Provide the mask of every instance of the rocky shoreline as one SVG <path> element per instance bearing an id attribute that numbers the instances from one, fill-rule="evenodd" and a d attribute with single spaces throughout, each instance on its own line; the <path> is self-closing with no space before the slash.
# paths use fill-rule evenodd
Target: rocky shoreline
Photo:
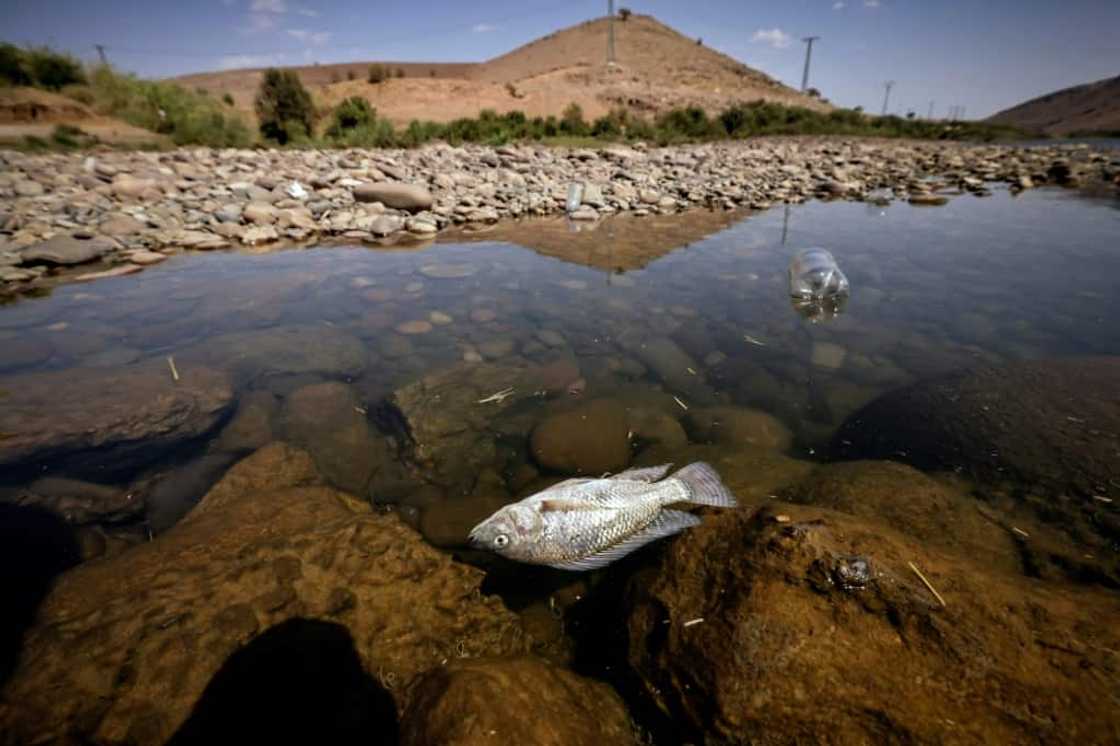
<path id="1" fill-rule="evenodd" d="M 565 213 L 570 184 L 582 185 L 582 203 L 568 213 L 571 220 L 592 222 L 613 214 L 671 214 L 692 208 L 755 209 L 818 198 L 939 205 L 956 193 L 987 194 L 994 182 L 1019 190 L 1043 184 L 1120 187 L 1120 156 L 1078 145 L 1020 148 L 1004 146 L 834 138 L 778 138 L 753 141 L 666 147 L 610 145 L 599 149 L 561 149 L 530 145 L 491 147 L 438 145 L 415 150 L 241 150 L 183 149 L 167 152 L 98 151 L 92 154 L 31 154 L 0 150 L 0 296 L 9 296 L 61 281 L 88 280 L 133 273 L 181 251 L 271 246 L 328 239 L 385 244 L 428 241 L 445 228 Z"/>

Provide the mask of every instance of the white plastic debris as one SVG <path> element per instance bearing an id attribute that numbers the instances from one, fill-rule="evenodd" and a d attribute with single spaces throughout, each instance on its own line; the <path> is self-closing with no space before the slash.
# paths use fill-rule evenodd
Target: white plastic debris
<path id="1" fill-rule="evenodd" d="M 299 200 L 306 199 L 309 195 L 304 186 L 297 181 L 292 181 L 287 187 L 285 191 L 291 198 Z"/>

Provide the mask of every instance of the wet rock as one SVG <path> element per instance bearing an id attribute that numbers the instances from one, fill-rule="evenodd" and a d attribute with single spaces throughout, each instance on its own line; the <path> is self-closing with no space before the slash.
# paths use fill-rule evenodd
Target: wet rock
<path id="1" fill-rule="evenodd" d="M 118 557 L 84 565 L 60 577 L 39 609 L 36 625 L 27 632 L 20 664 L 7 684 L 5 706 L 0 709 L 0 729 L 11 742 L 56 741 L 164 743 L 185 722 L 205 688 L 230 656 L 276 625 L 295 618 L 335 622 L 349 631 L 363 671 L 383 684 L 402 711 L 410 705 L 412 685 L 420 674 L 459 656 L 510 656 L 527 649 L 517 619 L 496 598 L 479 595 L 482 573 L 438 553 L 392 516 L 375 515 L 351 497 L 320 485 L 309 454 L 275 443 L 236 465 L 185 519 L 167 533 Z"/>
<path id="2" fill-rule="evenodd" d="M 936 194 L 919 192 L 910 195 L 908 200 L 910 204 L 918 206 L 941 206 L 948 203 L 948 197 Z"/>
<path id="3" fill-rule="evenodd" d="M 424 265 L 418 271 L 423 275 L 431 278 L 446 279 L 458 279 L 472 276 L 477 273 L 478 267 L 474 265 L 464 264 L 439 263 Z"/>
<path id="4" fill-rule="evenodd" d="M 58 236 L 32 245 L 22 251 L 20 255 L 23 264 L 42 263 L 60 265 L 75 265 L 93 261 L 113 250 L 114 245 L 103 239 L 79 239 L 68 236 Z"/>
<path id="5" fill-rule="evenodd" d="M 497 453 L 495 442 L 498 421 L 507 409 L 534 396 L 533 368 L 526 366 L 509 366 L 478 362 L 464 362 L 426 376 L 399 388 L 377 407 L 377 420 L 384 430 L 394 433 L 406 458 L 423 478 L 438 484 L 469 491 L 484 468 L 496 465 Z"/>
<path id="6" fill-rule="evenodd" d="M 981 560 L 986 567 L 1017 574 L 1021 569 L 1019 554 L 1012 533 L 989 518 L 990 512 L 980 507 L 975 499 L 949 486 L 936 481 L 909 466 L 889 461 L 859 461 L 825 465 L 817 468 L 803 481 L 782 491 L 781 496 L 785 500 L 836 510 L 888 525 L 895 530 L 921 540 L 926 544 L 943 547 L 960 556 Z"/>
<path id="7" fill-rule="evenodd" d="M 395 329 L 398 333 L 408 335 L 419 335 L 428 333 L 433 330 L 433 326 L 432 322 L 424 320 L 410 320 L 397 325 Z"/>
<path id="8" fill-rule="evenodd" d="M 690 409 L 686 416 L 686 426 L 692 440 L 696 442 L 755 447 L 770 450 L 787 451 L 792 443 L 792 433 L 782 422 L 770 414 L 754 409 L 727 406 Z"/>
<path id="9" fill-rule="evenodd" d="M 402 745 L 453 744 L 469 746 L 495 743 L 496 739 L 510 743 L 544 746 L 597 746 L 601 744 L 637 744 L 623 702 L 609 686 L 580 676 L 536 658 L 521 657 L 510 659 L 458 660 L 429 672 L 417 682 L 412 701 L 402 720 Z"/>
<path id="10" fill-rule="evenodd" d="M 248 332 L 239 332 L 217 336 L 178 355 L 177 359 L 200 362 L 211 366 L 230 370 L 239 383 L 248 383 L 254 380 L 276 376 L 312 374 L 327 378 L 348 378 L 357 376 L 365 369 L 367 357 L 363 344 L 356 338 L 335 329 L 323 326 L 291 326 Z"/>
<path id="11" fill-rule="evenodd" d="M 596 400 L 563 413 L 551 415 L 538 424 L 532 431 L 530 447 L 534 460 L 543 467 L 563 474 L 596 475 L 624 470 L 630 463 L 629 423 L 625 407 L 608 400 Z"/>
<path id="12" fill-rule="evenodd" d="M 702 374 L 701 367 L 689 354 L 669 337 L 656 337 L 652 338 L 633 336 L 620 338 L 620 344 L 646 366 L 651 369 L 671 392 L 684 398 L 689 406 L 696 404 L 714 403 L 716 397 L 714 392 L 707 384 Z"/>
<path id="13" fill-rule="evenodd" d="M 815 366 L 834 370 L 842 367 L 847 353 L 845 348 L 837 344 L 828 342 L 814 341 L 811 351 L 811 363 Z"/>
<path id="14" fill-rule="evenodd" d="M 892 740 L 922 743 L 977 741 L 1112 741 L 1118 732 L 1110 694 L 1120 676 L 1114 663 L 1093 652 L 1120 642 L 1109 621 L 1120 611 L 1120 602 L 1113 596 L 1020 578 L 932 550 L 884 526 L 826 510 L 786 506 L 757 512 L 727 511 L 705 517 L 704 523 L 669 542 L 656 567 L 630 583 L 629 661 L 657 705 L 687 727 L 693 741 L 742 743 L 772 741 L 850 743 Z M 947 603 L 943 608 L 908 565 L 917 565 Z M 840 582 L 855 569 L 863 582 Z"/>
<path id="15" fill-rule="evenodd" d="M 265 391 L 254 391 L 242 396 L 238 402 L 237 411 L 215 440 L 212 448 L 217 451 L 239 454 L 245 454 L 263 447 L 274 439 L 274 423 L 278 415 L 279 407 L 276 397 L 272 393 Z"/>
<path id="16" fill-rule="evenodd" d="M 422 186 L 396 182 L 379 182 L 362 184 L 353 189 L 353 194 L 356 201 L 368 203 L 379 202 L 391 208 L 413 211 L 425 210 L 431 207 L 433 203 L 433 198 L 430 192 Z"/>
<path id="17" fill-rule="evenodd" d="M 359 496 L 368 496 L 371 483 L 379 473 L 391 470 L 394 458 L 386 441 L 371 428 L 362 405 L 353 389 L 339 381 L 306 386 L 295 391 L 287 399 L 283 410 L 281 427 L 286 439 L 307 449 L 312 455 L 320 471 L 331 484 Z"/>
<path id="18" fill-rule="evenodd" d="M 145 479 L 143 492 L 148 526 L 156 533 L 160 533 L 172 527 L 193 509 L 206 493 L 238 458 L 238 454 L 214 450 L 210 450 L 181 464 L 177 464 Z"/>
<path id="19" fill-rule="evenodd" d="M 627 416 L 631 430 L 638 439 L 645 442 L 657 444 L 667 451 L 673 451 L 686 446 L 688 441 L 685 430 L 677 419 L 656 409 L 647 407 L 630 407 L 627 412 Z"/>
<path id="20" fill-rule="evenodd" d="M 1092 357 L 1022 362 L 1003 367 L 960 372 L 884 394 L 848 418 L 833 439 L 833 455 L 845 459 L 901 459 L 924 470 L 959 470 L 990 484 L 1009 483 L 1023 485 L 1022 497 L 1057 522 L 1082 527 L 1086 535 L 1102 536 L 1110 542 L 1120 538 L 1120 529 L 1107 521 L 1120 497 L 1120 357 Z M 1093 496 L 1113 499 L 1111 504 Z"/>
<path id="21" fill-rule="evenodd" d="M 21 505 L 33 505 L 47 509 L 74 525 L 94 523 L 114 523 L 131 521 L 141 516 L 146 506 L 142 496 L 117 487 L 61 477 L 44 477 L 34 481 L 24 489 L 2 499 L 6 502 Z"/>
<path id="22" fill-rule="evenodd" d="M 118 277 L 134 274 L 142 270 L 141 265 L 127 264 L 128 263 L 119 265 L 107 270 L 76 275 L 72 278 L 76 282 L 87 282 Z"/>
<path id="23" fill-rule="evenodd" d="M 147 266 L 163 262 L 167 259 L 166 255 L 156 252 L 142 250 L 127 254 L 128 261 L 136 265 Z"/>
<path id="24" fill-rule="evenodd" d="M 180 366 L 180 380 L 174 381 L 164 359 L 119 369 L 91 368 L 62 370 L 0 379 L 0 388 L 9 393 L 0 399 L 0 430 L 5 436 L 0 442 L 0 467 L 43 465 L 64 459 L 67 470 L 73 473 L 92 468 L 103 474 L 136 466 L 167 449 L 207 433 L 222 420 L 234 402 L 230 377 L 214 369 L 196 366 Z"/>

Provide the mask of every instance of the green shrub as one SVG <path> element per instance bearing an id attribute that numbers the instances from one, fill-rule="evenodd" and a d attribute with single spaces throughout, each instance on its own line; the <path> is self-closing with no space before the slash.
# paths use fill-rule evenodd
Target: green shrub
<path id="1" fill-rule="evenodd" d="M 695 140 L 708 139 L 725 133 L 718 123 L 709 119 L 705 110 L 694 105 L 683 109 L 673 109 L 659 117 L 656 123 L 658 139 L 664 142 L 672 142 L 682 140 Z"/>
<path id="2" fill-rule="evenodd" d="M 270 68 L 265 73 L 255 100 L 255 109 L 260 125 L 260 131 L 263 136 L 282 145 L 308 136 L 313 131 L 314 107 L 310 95 L 300 81 L 296 71 Z"/>
<path id="3" fill-rule="evenodd" d="M 68 85 L 86 83 L 86 78 L 81 65 L 76 59 L 67 54 L 55 52 L 45 47 L 39 47 L 26 50 L 24 54 L 35 85 L 51 90 L 57 91 Z"/>
<path id="4" fill-rule="evenodd" d="M 0 43 L 0 82 L 11 85 L 26 86 L 32 85 L 33 81 L 23 51 L 14 45 L 7 43 Z"/>
<path id="5" fill-rule="evenodd" d="M 332 121 L 325 133 L 328 138 L 337 138 L 342 136 L 346 131 L 368 126 L 376 119 L 376 111 L 371 107 L 366 99 L 355 96 L 344 100 L 333 110 Z"/>
<path id="6" fill-rule="evenodd" d="M 577 104 L 573 102 L 563 111 L 560 122 L 560 131 L 564 134 L 575 136 L 584 136 L 588 134 L 588 126 L 583 117 L 582 108 Z"/>
<path id="7" fill-rule="evenodd" d="M 222 99 L 223 103 L 229 106 L 234 106 L 235 102 L 232 96 L 229 92 L 223 93 Z"/>
<path id="8" fill-rule="evenodd" d="M 369 65 L 367 79 L 370 84 L 379 84 L 385 81 L 389 76 L 388 70 L 383 66 L 379 64 Z"/>
<path id="9" fill-rule="evenodd" d="M 173 142 L 183 145 L 192 144 L 220 147 L 243 147 L 251 143 L 252 137 L 249 129 L 237 114 L 223 109 L 222 105 L 211 98 L 201 96 L 172 83 L 140 80 L 130 75 L 119 74 L 107 66 L 100 66 L 92 71 L 87 87 L 67 87 L 63 92 L 79 94 L 75 98 L 90 105 L 96 112 L 122 119 L 130 124 L 170 136 Z"/>

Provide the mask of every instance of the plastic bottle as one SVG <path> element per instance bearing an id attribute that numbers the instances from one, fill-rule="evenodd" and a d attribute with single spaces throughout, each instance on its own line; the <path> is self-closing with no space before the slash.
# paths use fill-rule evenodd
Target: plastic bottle
<path id="1" fill-rule="evenodd" d="M 579 208 L 582 204 L 583 192 L 583 182 L 572 182 L 568 188 L 566 202 L 566 211 L 570 214 Z"/>
<path id="2" fill-rule="evenodd" d="M 842 272 L 831 253 L 822 248 L 810 248 L 798 252 L 791 261 L 789 267 L 790 297 L 802 299 L 821 299 L 847 296 L 850 291 L 848 280 Z"/>

